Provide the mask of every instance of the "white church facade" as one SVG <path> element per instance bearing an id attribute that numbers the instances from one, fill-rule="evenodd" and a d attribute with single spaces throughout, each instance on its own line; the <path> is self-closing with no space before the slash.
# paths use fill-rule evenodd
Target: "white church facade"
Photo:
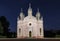
<path id="1" fill-rule="evenodd" d="M 41 17 L 39 10 L 38 8 L 36 15 L 36 16 L 35 18 L 32 14 L 32 11 L 31 4 L 29 4 L 28 12 L 28 16 L 25 17 L 24 12 L 23 14 L 22 8 L 20 14 L 17 19 L 17 38 L 30 38 L 28 37 L 33 38 L 44 38 L 44 34 L 43 23 L 43 17 Z"/>

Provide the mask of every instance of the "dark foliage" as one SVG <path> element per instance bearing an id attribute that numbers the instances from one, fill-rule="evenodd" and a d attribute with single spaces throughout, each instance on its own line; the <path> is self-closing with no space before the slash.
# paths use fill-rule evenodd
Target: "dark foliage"
<path id="1" fill-rule="evenodd" d="M 3 34 L 4 36 L 8 36 L 9 28 L 8 28 L 10 24 L 9 21 L 8 22 L 5 16 L 1 16 L 0 19 L 1 25 L 2 23 L 3 30 Z"/>
<path id="2" fill-rule="evenodd" d="M 9 32 L 8 35 L 9 33 L 8 38 L 16 38 L 16 33 L 14 32 Z"/>
<path id="3" fill-rule="evenodd" d="M 44 37 L 51 37 L 52 38 L 56 36 L 56 33 L 51 30 L 47 31 L 44 31 Z"/>

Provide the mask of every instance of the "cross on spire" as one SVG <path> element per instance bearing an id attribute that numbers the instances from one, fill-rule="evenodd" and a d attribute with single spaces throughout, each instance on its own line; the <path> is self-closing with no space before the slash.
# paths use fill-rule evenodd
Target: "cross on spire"
<path id="1" fill-rule="evenodd" d="M 37 8 L 38 13 L 39 12 L 39 8 Z"/>
<path id="2" fill-rule="evenodd" d="M 29 8 L 31 8 L 31 3 L 29 3 Z"/>
<path id="3" fill-rule="evenodd" d="M 23 11 L 21 7 L 21 13 Z"/>

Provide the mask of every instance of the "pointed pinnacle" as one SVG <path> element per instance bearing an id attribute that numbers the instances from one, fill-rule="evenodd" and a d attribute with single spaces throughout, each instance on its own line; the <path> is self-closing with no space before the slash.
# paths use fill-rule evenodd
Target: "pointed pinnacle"
<path id="1" fill-rule="evenodd" d="M 21 13 L 23 11 L 21 7 Z"/>
<path id="2" fill-rule="evenodd" d="M 37 9 L 39 13 L 39 8 L 37 8 Z"/>
<path id="3" fill-rule="evenodd" d="M 31 3 L 29 3 L 29 8 L 31 8 Z"/>

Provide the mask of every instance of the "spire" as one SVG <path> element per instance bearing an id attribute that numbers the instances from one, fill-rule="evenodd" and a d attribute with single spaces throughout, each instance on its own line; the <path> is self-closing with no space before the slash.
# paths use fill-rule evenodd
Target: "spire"
<path id="1" fill-rule="evenodd" d="M 39 18 L 40 16 L 39 7 L 38 9 L 37 7 L 37 12 Z"/>
<path id="2" fill-rule="evenodd" d="M 23 12 L 22 8 L 21 7 L 21 12 Z"/>
<path id="3" fill-rule="evenodd" d="M 40 15 L 39 8 L 37 8 L 37 11 L 36 16 L 38 20 L 40 19 Z"/>
<path id="4" fill-rule="evenodd" d="M 31 8 L 31 3 L 29 3 L 29 8 Z"/>
<path id="5" fill-rule="evenodd" d="M 22 8 L 21 7 L 20 18 L 22 21 L 24 18 L 24 16 Z"/>
<path id="6" fill-rule="evenodd" d="M 37 8 L 38 13 L 39 12 L 39 8 Z"/>
<path id="7" fill-rule="evenodd" d="M 28 14 L 28 16 L 32 16 L 32 12 L 31 3 L 29 3 Z"/>
<path id="8" fill-rule="evenodd" d="M 23 14 L 23 9 L 21 8 L 20 16 L 21 15 Z"/>

